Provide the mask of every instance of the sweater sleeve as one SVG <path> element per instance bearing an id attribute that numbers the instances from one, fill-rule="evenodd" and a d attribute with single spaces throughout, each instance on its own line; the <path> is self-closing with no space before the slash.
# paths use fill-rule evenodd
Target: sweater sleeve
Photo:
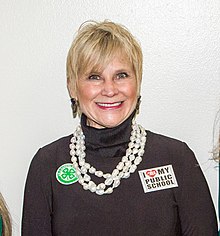
<path id="1" fill-rule="evenodd" d="M 23 207 L 22 226 L 22 236 L 52 236 L 51 228 L 52 200 L 52 196 L 49 166 L 45 159 L 45 155 L 43 155 L 41 149 L 40 149 L 32 160 L 28 173 L 25 187 Z"/>
<path id="2" fill-rule="evenodd" d="M 182 235 L 185 236 L 217 236 L 217 221 L 214 207 L 208 186 L 206 180 L 196 159 L 194 154 L 186 144 L 184 144 L 182 149 L 182 153 L 179 166 L 178 167 L 178 183 L 179 187 L 175 189 L 175 193 L 176 199 L 178 206 L 179 215 L 181 223 Z"/>

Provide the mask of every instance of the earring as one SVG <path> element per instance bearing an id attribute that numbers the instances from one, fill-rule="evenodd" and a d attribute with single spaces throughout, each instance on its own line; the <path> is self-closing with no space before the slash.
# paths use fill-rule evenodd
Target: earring
<path id="1" fill-rule="evenodd" d="M 78 107 L 78 102 L 75 98 L 71 98 L 71 105 L 74 119 L 77 115 Z"/>
<path id="2" fill-rule="evenodd" d="M 136 114 L 139 114 L 140 109 L 141 97 L 140 95 L 137 100 L 136 109 Z"/>

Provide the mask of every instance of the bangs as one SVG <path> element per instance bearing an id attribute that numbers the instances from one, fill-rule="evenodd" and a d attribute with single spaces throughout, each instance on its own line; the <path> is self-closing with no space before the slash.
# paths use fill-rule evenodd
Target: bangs
<path id="1" fill-rule="evenodd" d="M 115 38 L 113 38 L 111 34 L 108 35 L 111 37 L 106 37 L 107 35 L 104 37 L 98 39 L 100 40 L 96 43 L 94 43 L 94 39 L 91 40 L 91 44 L 88 40 L 83 48 L 78 57 L 78 65 L 80 65 L 78 72 L 79 77 L 83 74 L 88 74 L 93 71 L 94 72 L 101 72 L 112 60 L 115 56 L 116 55 L 129 55 L 125 50 L 121 41 L 120 41 Z M 130 58 L 129 59 L 131 62 Z"/>

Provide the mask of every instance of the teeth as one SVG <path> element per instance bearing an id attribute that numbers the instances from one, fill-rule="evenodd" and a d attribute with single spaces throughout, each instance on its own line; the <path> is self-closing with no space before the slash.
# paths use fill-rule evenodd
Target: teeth
<path id="1" fill-rule="evenodd" d="M 120 102 L 116 102 L 118 103 L 98 103 L 99 106 L 107 107 L 111 107 L 118 106 L 122 103 Z"/>

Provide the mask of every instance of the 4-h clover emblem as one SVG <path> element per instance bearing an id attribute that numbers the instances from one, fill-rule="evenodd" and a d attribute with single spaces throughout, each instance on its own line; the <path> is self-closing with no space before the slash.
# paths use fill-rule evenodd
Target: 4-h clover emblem
<path id="1" fill-rule="evenodd" d="M 68 185 L 74 183 L 78 181 L 78 177 L 77 177 L 75 169 L 73 167 L 72 163 L 67 163 L 62 165 L 57 169 L 56 174 L 56 178 L 61 184 Z"/>

